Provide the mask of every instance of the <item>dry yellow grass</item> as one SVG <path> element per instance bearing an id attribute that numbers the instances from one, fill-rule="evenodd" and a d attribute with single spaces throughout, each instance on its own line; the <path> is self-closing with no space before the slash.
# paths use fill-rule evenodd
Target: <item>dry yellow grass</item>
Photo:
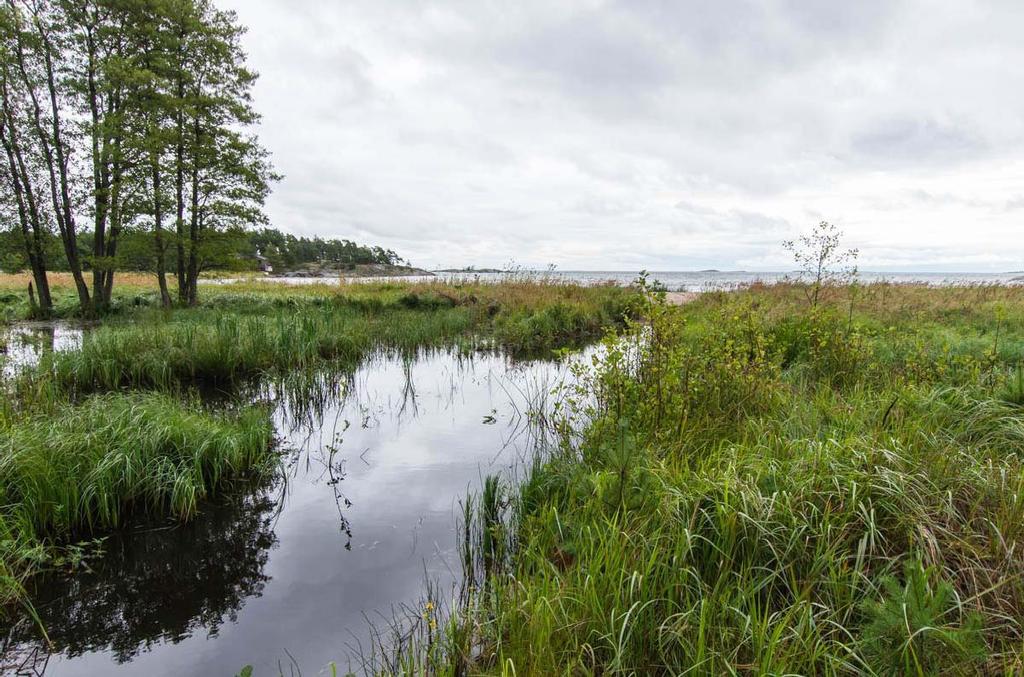
<path id="1" fill-rule="evenodd" d="M 953 314 L 988 314 L 997 319 L 1008 309 L 1024 307 L 1024 285 L 985 284 L 939 285 L 874 282 L 860 285 L 826 285 L 821 292 L 820 306 L 829 306 L 869 313 L 876 319 L 885 321 L 910 320 L 923 317 L 940 318 Z M 699 295 L 702 303 L 719 303 L 734 295 L 747 295 L 754 303 L 767 304 L 772 316 L 781 317 L 804 311 L 809 307 L 809 288 L 804 284 L 782 282 L 773 284 L 756 283 L 732 292 L 710 292 Z"/>
<path id="2" fill-rule="evenodd" d="M 700 293 L 694 292 L 679 291 L 675 292 L 666 292 L 666 299 L 670 304 L 677 305 L 683 305 L 695 300 L 699 297 Z"/>
<path id="3" fill-rule="evenodd" d="M 155 276 L 149 274 L 132 272 L 125 272 L 116 274 L 115 281 L 116 286 L 126 286 L 136 288 L 157 289 L 157 284 Z M 0 290 L 9 291 L 21 291 L 26 290 L 28 285 L 32 280 L 31 274 L 26 272 L 19 273 L 0 273 Z M 47 275 L 51 289 L 74 289 L 74 282 L 70 273 L 61 272 L 51 272 Z M 86 280 L 91 288 L 91 275 L 87 275 Z"/>

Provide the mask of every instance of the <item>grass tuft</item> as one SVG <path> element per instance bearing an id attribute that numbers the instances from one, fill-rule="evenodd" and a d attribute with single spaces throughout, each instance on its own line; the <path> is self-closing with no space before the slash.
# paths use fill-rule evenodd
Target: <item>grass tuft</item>
<path id="1" fill-rule="evenodd" d="M 215 415 L 203 411 L 196 402 L 183 402 L 163 394 L 107 394 L 87 399 L 79 405 L 59 405 L 50 412 L 30 415 L 3 428 L 0 443 L 0 535 L 0 600 L 8 602 L 20 595 L 20 582 L 35 569 L 46 564 L 54 548 L 124 524 L 130 516 L 170 517 L 186 520 L 195 515 L 201 502 L 214 494 L 228 479 L 267 471 L 273 466 L 272 431 L 267 410 L 252 406 L 233 414 Z"/>

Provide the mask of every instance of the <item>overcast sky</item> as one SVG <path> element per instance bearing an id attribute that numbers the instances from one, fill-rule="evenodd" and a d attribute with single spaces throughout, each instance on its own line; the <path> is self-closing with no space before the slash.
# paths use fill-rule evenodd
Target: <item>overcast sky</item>
<path id="1" fill-rule="evenodd" d="M 252 66 L 262 74 L 254 96 L 263 118 L 260 133 L 284 179 L 267 204 L 274 226 L 298 234 L 340 237 L 391 247 L 421 266 L 557 265 L 561 269 L 785 269 L 789 263 L 779 244 L 825 218 L 842 226 L 851 245 L 861 248 L 861 268 L 877 270 L 1024 270 L 1024 2 L 949 0 L 748 0 L 580 2 L 390 2 L 376 0 L 218 0 L 250 28 L 245 43 Z"/>

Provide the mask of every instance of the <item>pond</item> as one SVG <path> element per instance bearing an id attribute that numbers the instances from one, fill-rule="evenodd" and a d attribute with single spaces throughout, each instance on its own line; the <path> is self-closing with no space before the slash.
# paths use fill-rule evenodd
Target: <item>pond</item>
<path id="1" fill-rule="evenodd" d="M 0 327 L 0 378 L 8 378 L 14 376 L 18 370 L 36 363 L 43 352 L 55 350 L 72 350 L 81 346 L 83 331 L 81 326 L 60 322 L 25 322 L 5 327 Z"/>
<path id="2" fill-rule="evenodd" d="M 349 375 L 325 375 L 302 388 L 264 388 L 260 397 L 271 399 L 284 462 L 277 478 L 207 505 L 193 522 L 139 525 L 114 534 L 104 541 L 104 555 L 88 563 L 90 571 L 69 576 L 53 574 L 37 579 L 30 593 L 52 644 L 47 652 L 36 628 L 24 621 L 12 631 L 5 660 L 9 669 L 22 664 L 26 674 L 67 675 L 233 675 L 250 663 L 257 674 L 317 674 L 335 660 L 341 673 L 359 669 L 359 648 L 369 649 L 373 624 L 382 627 L 406 606 L 416 607 L 431 580 L 444 597 L 451 595 L 460 571 L 457 534 L 459 502 L 491 473 L 512 477 L 532 453 L 539 436 L 529 412 L 542 409 L 549 394 L 568 378 L 568 364 L 543 361 L 515 362 L 502 355 L 429 351 L 412 358 L 378 354 Z"/>

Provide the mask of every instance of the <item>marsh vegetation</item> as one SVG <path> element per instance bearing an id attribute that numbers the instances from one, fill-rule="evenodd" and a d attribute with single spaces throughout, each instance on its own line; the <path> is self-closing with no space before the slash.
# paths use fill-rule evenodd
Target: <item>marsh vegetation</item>
<path id="1" fill-rule="evenodd" d="M 544 416 L 527 417 L 535 433 L 515 472 L 496 467 L 462 503 L 461 518 L 445 515 L 461 545 L 448 554 L 461 568 L 456 589 L 429 585 L 420 603 L 374 623 L 376 630 L 351 666 L 377 672 L 485 673 L 670 672 L 686 664 L 699 672 L 932 674 L 1012 671 L 1018 665 L 1024 588 L 1022 569 L 1024 294 L 1015 286 L 946 286 L 793 282 L 705 294 L 676 306 L 656 287 L 584 286 L 521 278 L 498 284 L 440 282 L 288 287 L 256 282 L 211 287 L 201 307 L 163 311 L 151 287 L 125 288 L 136 298 L 65 350 L 48 350 L 9 377 L 3 406 L 4 578 L 9 618 L 31 618 L 38 571 L 76 571 L 94 540 L 153 519 L 193 523 L 246 496 L 281 473 L 280 432 L 285 419 L 316 437 L 332 489 L 335 529 L 350 530 L 339 482 L 337 433 L 356 421 L 356 410 L 329 424 L 324 416 L 360 366 L 382 358 L 408 365 L 433 348 L 458 360 L 495 352 L 526 358 L 604 338 L 557 391 L 545 390 Z M 34 627 L 71 627 L 52 600 Z M 239 600 L 222 602 L 189 602 L 197 608 L 238 609 Z M 240 533 L 238 543 L 268 543 L 261 523 L 252 523 L 257 542 Z M 262 590 L 262 569 L 248 568 L 249 590 Z M 500 413 L 474 413 L 474 426 L 491 426 Z M 99 582 L 105 600 L 121 589 Z M 344 641 L 333 654 L 344 664 Z M 101 566 L 117 571 L 117 556 Z"/>
<path id="2" fill-rule="evenodd" d="M 2 554 L 4 612 L 21 639 L 53 630 L 52 648 L 73 655 L 78 613 L 66 620 L 56 598 L 46 593 L 62 576 L 89 581 L 95 568 L 122 572 L 125 558 L 138 559 L 137 547 L 167 551 L 158 537 L 148 537 L 148 546 L 123 534 L 208 521 L 226 503 L 249 505 L 242 497 L 280 476 L 295 459 L 281 438 L 297 427 L 320 436 L 326 412 L 349 395 L 359 365 L 386 357 L 411 366 L 433 349 L 461 361 L 483 353 L 521 360 L 594 340 L 610 325 L 621 324 L 638 297 L 632 291 L 612 286 L 588 288 L 523 278 L 500 284 L 377 284 L 346 287 L 311 285 L 299 289 L 257 282 L 212 287 L 203 306 L 163 311 L 155 284 L 121 285 L 140 302 L 121 305 L 100 324 L 85 325 L 79 338 L 61 350 L 46 343 L 44 330 L 25 349 L 19 344 L 35 336 L 30 325 L 9 339 L 32 354 L 6 370 L 4 402 L 0 407 L 4 546 Z M 81 589 L 94 590 L 108 608 L 126 608 L 113 597 L 119 589 L 136 596 L 141 593 L 104 578 Z M 329 434 L 315 452 L 328 455 L 332 492 L 344 475 L 335 440 Z M 337 493 L 327 513 L 344 536 L 348 529 L 344 499 Z M 117 655 L 132 661 L 137 652 L 126 639 L 108 636 L 109 646 L 125 643 Z M 194 603 L 232 613 L 239 603 Z M 192 552 L 198 567 L 210 570 L 205 558 Z M 139 622 L 154 623 L 161 615 L 154 611 Z M 221 578 L 191 582 L 203 589 Z M 139 637 L 146 629 L 133 625 L 130 636 Z M 49 650 L 30 652 L 33 660 Z M 479 427 L 479 412 L 470 419 Z"/>
<path id="3" fill-rule="evenodd" d="M 766 287 L 750 273 L 676 273 L 678 280 L 747 280 L 730 291 L 662 288 L 648 283 L 591 284 L 469 267 L 461 281 L 346 283 L 339 277 L 417 272 L 396 251 L 349 240 L 298 237 L 272 228 L 263 206 L 279 177 L 262 142 L 239 16 L 206 0 L 7 0 L 0 3 L 0 268 L 0 302 L 0 671 L 28 674 L 254 674 L 349 669 L 370 673 L 451 675 L 842 674 L 1024 674 L 1024 292 L 1011 285 L 898 285 L 858 281 L 855 250 L 842 250 L 841 231 L 828 223 L 787 244 L 800 273 Z M 355 57 L 356 89 L 286 123 L 319 144 L 294 156 L 307 164 L 337 152 L 313 117 L 383 123 L 411 97 L 417 129 L 347 133 L 364 165 L 383 140 L 484 162 L 498 184 L 470 186 L 466 162 L 391 162 L 380 186 L 365 165 L 341 173 L 369 197 L 356 207 L 322 200 L 315 185 L 292 194 L 295 223 L 419 239 L 440 223 L 429 250 L 452 257 L 461 221 L 520 232 L 532 259 L 559 244 L 535 220 L 567 211 L 575 239 L 596 235 L 657 216 L 650 246 L 670 250 L 671 233 L 702 231 L 701 258 L 750 223 L 771 230 L 786 220 L 736 204 L 726 211 L 666 199 L 677 187 L 708 186 L 739 201 L 754 184 L 667 159 L 655 132 L 632 150 L 660 152 L 626 177 L 639 198 L 573 200 L 549 189 L 574 173 L 612 190 L 616 172 L 592 172 L 534 133 L 521 137 L 546 148 L 494 173 L 495 144 L 451 143 L 462 107 L 426 98 L 446 61 L 429 59 L 434 40 L 409 40 L 408 21 L 395 21 L 405 32 L 383 51 L 314 26 Z M 543 125 L 579 119 L 517 89 L 534 82 L 560 86 L 530 64 L 528 78 L 500 69 L 516 107 L 541 110 Z M 891 131 L 852 134 L 852 149 L 929 141 L 904 113 Z M 333 274 L 336 285 L 280 286 L 256 279 L 272 268 L 307 277 Z M 474 27 L 435 11 L 416 31 Z M 629 129 L 616 125 L 614 152 L 594 156 L 630 160 Z M 609 260 L 599 237 L 567 260 Z M 516 249 L 514 238 L 484 238 L 462 251 L 487 255 L 488 241 Z M 683 260 L 639 246 L 623 260 Z M 353 117 L 332 113 L 364 98 L 382 102 Z M 593 80 L 659 64 L 634 58 Z M 320 71 L 303 62 L 300 80 L 318 83 L 338 66 Z M 429 192 L 425 202 L 387 200 L 416 186 Z M 213 270 L 231 270 L 240 280 L 200 284 Z M 599 35 L 602 62 L 616 61 L 616 45 Z M 471 189 L 470 204 L 454 211 L 456 184 Z M 446 115 L 436 138 L 423 111 Z M 526 51 L 539 53 L 556 31 L 546 30 Z M 729 44 L 730 74 L 747 66 Z M 487 205 L 508 188 L 528 193 Z M 513 38 L 530 38 L 530 12 Z M 707 227 L 676 227 L 679 213 Z M 314 182 L 330 172 L 298 165 Z"/>
<path id="4" fill-rule="evenodd" d="M 1024 587 L 1021 572 L 1024 428 L 1020 373 L 1024 350 L 1024 296 L 1018 288 L 781 284 L 702 296 L 690 305 L 673 307 L 651 292 L 640 321 L 609 337 L 591 365 L 578 369 L 577 391 L 566 396 L 566 415 L 551 425 L 561 440 L 533 465 L 525 483 L 492 485 L 465 516 L 464 593 L 439 631 L 424 621 L 375 666 L 386 672 L 541 674 L 672 674 L 684 667 L 701 674 L 998 674 L 1020 670 Z"/>

